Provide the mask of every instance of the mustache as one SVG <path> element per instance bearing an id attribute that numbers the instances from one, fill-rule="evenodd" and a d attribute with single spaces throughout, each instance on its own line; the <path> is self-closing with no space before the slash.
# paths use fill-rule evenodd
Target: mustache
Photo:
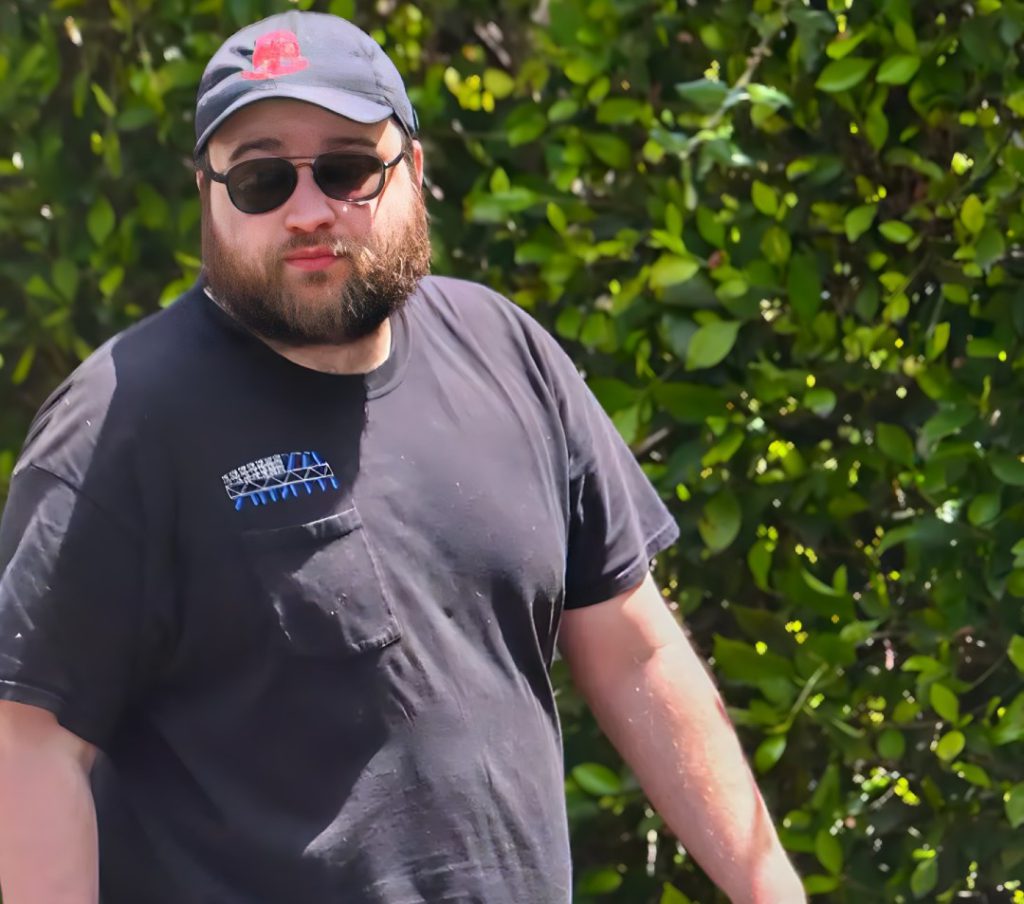
<path id="1" fill-rule="evenodd" d="M 379 253 L 367 244 L 342 237 L 325 234 L 314 234 L 305 236 L 297 236 L 288 242 L 282 249 L 282 255 L 299 250 L 316 247 L 328 247 L 336 257 L 346 257 L 357 263 L 361 263 L 366 265 L 373 264 L 379 257 Z"/>

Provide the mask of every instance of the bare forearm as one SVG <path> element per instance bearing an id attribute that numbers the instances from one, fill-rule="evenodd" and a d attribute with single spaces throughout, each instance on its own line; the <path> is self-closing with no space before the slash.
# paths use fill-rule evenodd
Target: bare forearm
<path id="1" fill-rule="evenodd" d="M 86 771 L 80 762 L 59 750 L 25 747 L 15 750 L 5 749 L 0 756 L 0 883 L 4 904 L 95 904 L 98 900 L 98 849 L 94 805 Z"/>
<path id="2" fill-rule="evenodd" d="M 800 881 L 786 857 L 716 689 L 683 635 L 677 642 L 664 646 L 614 683 L 583 689 L 603 729 L 637 775 L 642 786 L 663 819 L 710 876 L 736 904 L 797 904 L 805 899 Z"/>

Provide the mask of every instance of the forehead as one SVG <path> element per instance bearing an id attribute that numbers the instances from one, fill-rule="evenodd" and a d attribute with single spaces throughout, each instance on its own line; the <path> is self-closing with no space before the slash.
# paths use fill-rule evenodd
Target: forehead
<path id="1" fill-rule="evenodd" d="M 229 152 L 242 143 L 256 139 L 273 139 L 290 149 L 301 145 L 304 150 L 313 150 L 331 140 L 352 139 L 362 142 L 369 141 L 376 145 L 392 125 L 389 120 L 371 124 L 359 123 L 312 104 L 286 99 L 269 99 L 247 105 L 227 119 L 212 136 L 209 143 L 211 149 L 222 148 Z"/>

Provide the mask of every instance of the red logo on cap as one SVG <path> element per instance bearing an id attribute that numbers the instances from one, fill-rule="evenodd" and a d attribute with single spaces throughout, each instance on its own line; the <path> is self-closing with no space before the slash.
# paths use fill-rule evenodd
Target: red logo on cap
<path id="1" fill-rule="evenodd" d="M 255 42 L 253 56 L 253 70 L 241 72 L 242 78 L 250 80 L 262 80 L 291 74 L 306 69 L 310 63 L 301 53 L 297 36 L 292 31 L 278 30 L 260 36 Z"/>

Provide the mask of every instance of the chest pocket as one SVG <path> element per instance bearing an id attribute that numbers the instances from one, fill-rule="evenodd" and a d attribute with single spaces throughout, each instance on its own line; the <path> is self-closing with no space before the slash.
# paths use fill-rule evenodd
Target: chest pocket
<path id="1" fill-rule="evenodd" d="M 289 649 L 300 655 L 342 657 L 380 648 L 400 639 L 401 631 L 357 510 L 353 508 L 316 521 L 274 529 L 245 531 L 244 538 L 257 574 L 273 608 Z"/>

